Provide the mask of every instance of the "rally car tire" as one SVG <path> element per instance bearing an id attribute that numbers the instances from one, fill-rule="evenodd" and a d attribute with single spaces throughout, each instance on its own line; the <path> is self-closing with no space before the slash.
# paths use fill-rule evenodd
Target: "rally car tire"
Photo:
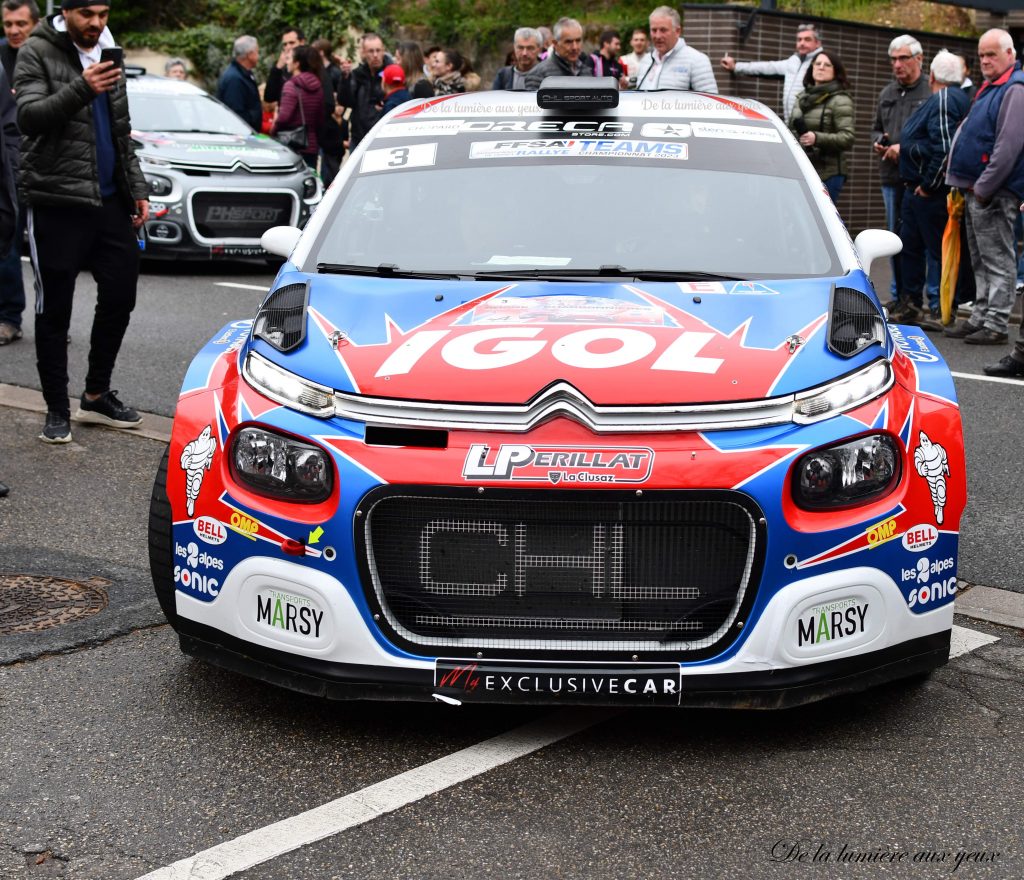
<path id="1" fill-rule="evenodd" d="M 175 588 L 173 576 L 172 513 L 166 489 L 167 472 L 169 456 L 169 446 L 160 462 L 152 490 L 149 518 L 149 557 L 151 574 L 157 598 L 164 615 L 170 625 L 176 629 L 177 621 L 175 598 Z"/>

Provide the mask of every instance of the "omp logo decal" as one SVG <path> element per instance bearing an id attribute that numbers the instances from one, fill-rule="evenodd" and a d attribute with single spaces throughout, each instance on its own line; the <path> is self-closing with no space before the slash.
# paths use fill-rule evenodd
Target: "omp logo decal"
<path id="1" fill-rule="evenodd" d="M 867 543 L 869 547 L 875 547 L 890 540 L 896 536 L 897 530 L 897 523 L 895 518 L 891 518 L 887 520 L 869 528 L 866 532 Z"/>
<path id="2" fill-rule="evenodd" d="M 576 447 L 546 446 L 533 446 L 518 444 L 503 444 L 491 455 L 491 448 L 484 444 L 473 444 L 468 451 L 462 474 L 468 481 L 476 479 L 583 484 L 600 483 L 624 483 L 642 482 L 649 478 L 655 453 L 649 447 L 586 449 Z"/>

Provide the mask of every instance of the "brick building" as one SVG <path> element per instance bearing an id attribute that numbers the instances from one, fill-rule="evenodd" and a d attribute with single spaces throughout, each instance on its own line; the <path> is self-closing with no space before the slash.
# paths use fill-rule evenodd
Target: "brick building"
<path id="1" fill-rule="evenodd" d="M 759 100 L 781 114 L 782 79 L 731 75 L 719 66 L 719 60 L 726 51 L 740 61 L 767 60 L 787 57 L 794 52 L 796 25 L 806 22 L 817 24 L 825 45 L 842 59 L 850 79 L 855 106 L 857 139 L 850 155 L 850 171 L 838 208 L 853 235 L 868 227 L 885 228 L 885 216 L 879 187 L 878 162 L 871 149 L 870 135 L 879 91 L 893 78 L 887 52 L 892 39 L 902 33 L 910 33 L 922 43 L 925 59 L 922 75 L 927 76 L 929 62 L 939 49 L 965 54 L 974 69 L 974 82 L 980 82 L 976 60 L 977 42 L 969 39 L 825 19 L 748 7 L 686 4 L 682 8 L 686 43 L 710 55 L 721 93 Z"/>

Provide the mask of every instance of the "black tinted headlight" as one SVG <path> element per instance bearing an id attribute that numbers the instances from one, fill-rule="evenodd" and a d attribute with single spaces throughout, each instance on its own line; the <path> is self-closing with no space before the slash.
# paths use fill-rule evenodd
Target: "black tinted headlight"
<path id="1" fill-rule="evenodd" d="M 801 507 L 809 509 L 835 508 L 867 503 L 885 495 L 895 486 L 900 474 L 900 455 L 896 441 L 887 434 L 871 434 L 846 442 L 807 453 L 799 459 L 794 470 L 792 488 L 795 501 Z"/>
<path id="2" fill-rule="evenodd" d="M 881 314 L 868 295 L 856 289 L 841 287 L 834 287 L 830 311 L 828 344 L 831 350 L 844 357 L 851 357 L 872 345 L 884 346 L 885 338 L 885 324 Z"/>
<path id="3" fill-rule="evenodd" d="M 311 503 L 323 501 L 330 496 L 333 486 L 333 468 L 329 454 L 317 446 L 261 428 L 247 427 L 239 430 L 234 439 L 231 460 L 232 473 L 236 480 L 261 495 L 292 501 Z"/>
<path id="4" fill-rule="evenodd" d="M 173 183 L 170 179 L 156 175 L 147 174 L 145 175 L 149 188 L 150 195 L 160 197 L 169 195 L 173 189 Z"/>
<path id="5" fill-rule="evenodd" d="M 303 179 L 303 186 L 302 195 L 303 199 L 311 199 L 317 194 L 318 188 L 317 178 L 313 176 L 309 176 Z"/>

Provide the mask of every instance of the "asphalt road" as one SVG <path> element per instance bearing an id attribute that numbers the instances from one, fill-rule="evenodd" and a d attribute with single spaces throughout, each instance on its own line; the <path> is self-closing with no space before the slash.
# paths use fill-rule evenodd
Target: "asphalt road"
<path id="1" fill-rule="evenodd" d="M 992 879 L 1024 876 L 1024 827 L 1019 768 L 1024 764 L 1024 643 L 1019 631 L 957 618 L 969 631 L 999 638 L 953 660 L 924 683 L 895 685 L 785 713 L 632 711 L 611 714 L 581 732 L 379 817 L 236 874 L 248 880 L 352 878 L 501 878 L 950 877 L 959 852 L 974 852 L 995 860 L 963 862 L 954 876 Z M 74 444 L 53 449 L 35 441 L 40 415 L 0 406 L 0 476 L 13 490 L 0 504 L 0 571 L 106 581 L 110 606 L 87 621 L 0 639 L 0 878 L 60 877 L 75 880 L 129 880 L 239 837 L 322 804 L 345 797 L 534 721 L 545 723 L 549 710 L 323 702 L 271 688 L 206 666 L 182 655 L 150 592 L 145 535 L 149 490 L 163 444 L 125 434 L 76 425 Z M 148 271 L 114 382 L 126 402 L 169 416 L 191 354 L 228 320 L 252 316 L 262 293 L 224 283 L 268 287 L 273 274 L 249 267 L 208 267 L 182 274 Z M 969 501 L 961 539 L 960 577 L 972 582 L 1024 593 L 1018 429 L 1024 386 L 957 379 L 967 433 Z M 0 351 L 0 382 L 37 388 L 30 338 Z M 72 388 L 80 390 L 93 285 L 82 279 L 72 333 Z M 1000 353 L 945 340 L 939 343 L 955 371 L 972 374 Z M 836 864 L 844 848 L 905 858 L 894 863 Z M 219 855 L 208 855 L 186 877 L 216 877 Z"/>

